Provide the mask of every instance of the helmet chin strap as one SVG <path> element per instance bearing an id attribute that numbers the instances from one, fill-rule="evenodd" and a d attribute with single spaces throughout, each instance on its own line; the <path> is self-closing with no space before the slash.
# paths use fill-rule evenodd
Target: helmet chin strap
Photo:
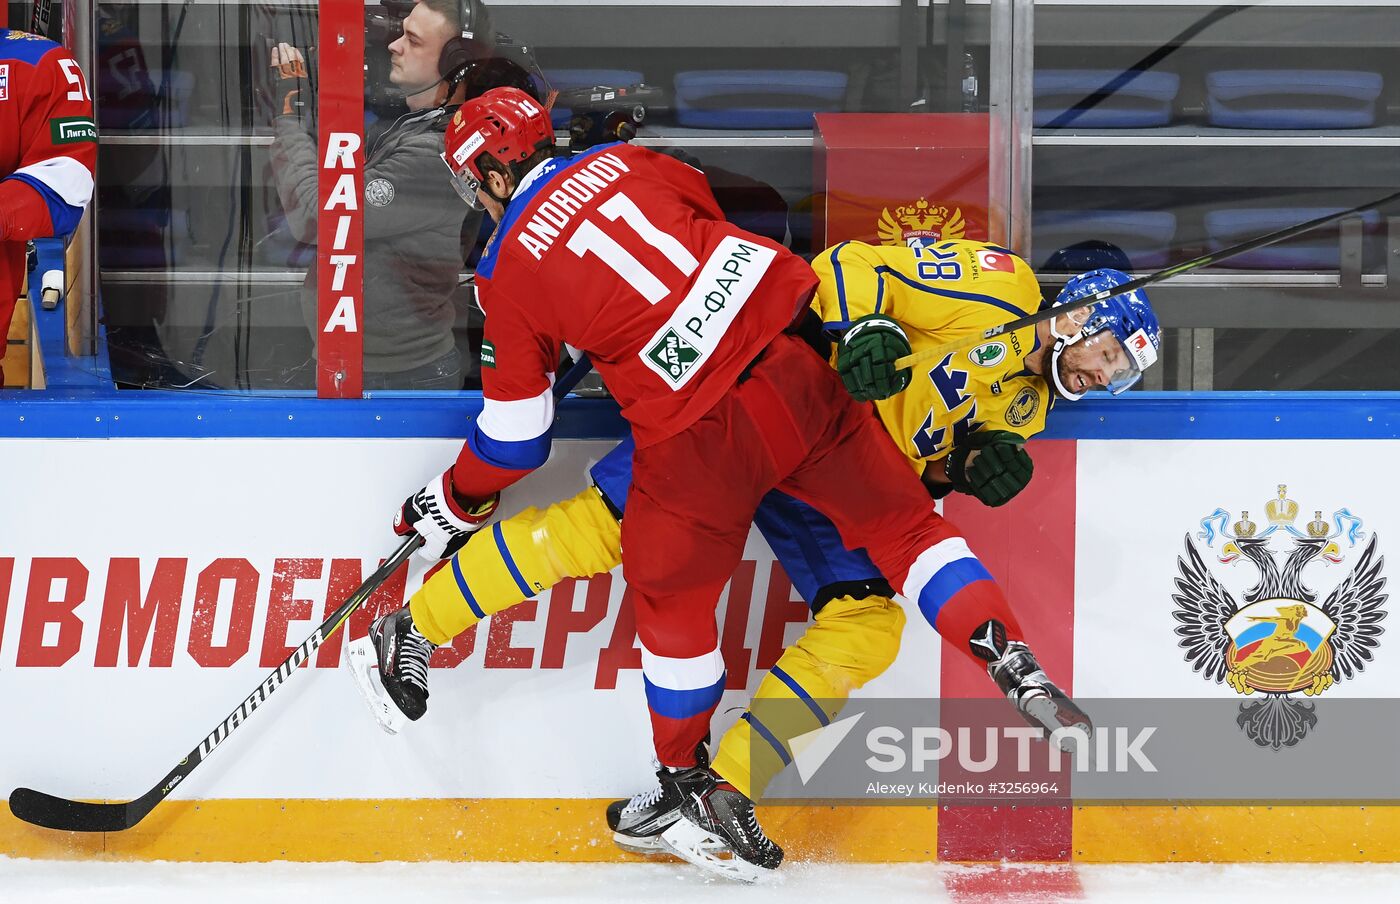
<path id="1" fill-rule="evenodd" d="M 1062 334 L 1058 328 L 1058 316 L 1050 319 L 1049 324 L 1049 328 L 1051 333 L 1054 338 L 1066 344 L 1072 344 L 1080 339 L 1083 334 L 1083 324 L 1076 321 L 1072 315 L 1066 314 L 1060 316 L 1065 316 L 1069 318 L 1071 324 L 1076 327 L 1075 331 L 1071 334 Z"/>
<path id="2" fill-rule="evenodd" d="M 1059 364 L 1061 355 L 1064 349 L 1078 341 L 1083 336 L 1082 331 L 1071 339 L 1059 337 L 1051 350 L 1050 361 L 1051 378 L 1056 389 L 1063 397 L 1070 401 L 1076 401 L 1082 398 L 1084 393 L 1074 393 L 1062 382 Z"/>

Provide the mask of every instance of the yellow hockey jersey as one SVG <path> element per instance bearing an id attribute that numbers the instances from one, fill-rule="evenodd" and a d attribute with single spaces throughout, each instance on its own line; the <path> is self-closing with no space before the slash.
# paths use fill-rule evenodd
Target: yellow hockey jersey
<path id="1" fill-rule="evenodd" d="M 1037 311 L 1042 295 L 1031 266 L 1006 249 L 977 241 L 951 240 L 919 248 L 846 242 L 820 253 L 812 264 L 821 281 L 812 304 L 828 330 L 840 331 L 862 316 L 880 312 L 904 327 L 914 352 L 972 335 Z M 1052 397 L 1047 381 L 1024 370 L 1024 358 L 1037 348 L 1034 326 L 1001 335 L 994 340 L 916 365 L 909 388 L 891 398 L 874 403 L 881 420 L 917 472 L 942 459 L 974 429 L 1005 429 L 1029 438 L 1042 430 Z"/>

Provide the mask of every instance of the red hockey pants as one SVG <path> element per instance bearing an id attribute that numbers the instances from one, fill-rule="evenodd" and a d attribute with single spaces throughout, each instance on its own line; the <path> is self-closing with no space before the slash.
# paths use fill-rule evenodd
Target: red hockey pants
<path id="1" fill-rule="evenodd" d="M 715 614 L 720 592 L 738 564 L 758 502 L 774 487 L 812 504 L 833 520 L 848 547 L 864 547 L 893 586 L 919 605 L 926 618 L 957 647 L 965 650 L 973 627 L 989 618 L 1000 618 L 1014 640 L 1021 634 L 997 585 L 967 549 L 954 527 L 939 516 L 921 483 L 868 407 L 851 400 L 834 371 L 798 338 L 784 334 L 772 342 L 744 379 L 701 419 L 677 435 L 637 451 L 621 537 L 624 573 L 643 651 L 643 669 L 658 759 L 667 766 L 689 766 L 724 688 Z"/>

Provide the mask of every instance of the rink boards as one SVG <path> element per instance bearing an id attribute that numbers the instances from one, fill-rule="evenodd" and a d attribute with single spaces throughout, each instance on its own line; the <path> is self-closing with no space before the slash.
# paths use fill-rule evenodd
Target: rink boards
<path id="1" fill-rule="evenodd" d="M 0 747 L 0 783 L 86 799 L 126 800 L 143 792 L 222 719 L 395 545 L 388 516 L 408 493 L 446 465 L 460 444 L 451 438 L 421 438 L 410 419 L 378 435 L 372 430 L 280 427 L 264 436 L 114 428 L 91 420 L 58 430 L 7 425 L 0 478 L 7 514 L 0 530 L 0 652 L 10 742 Z M 162 804 L 143 824 L 125 834 L 71 836 L 33 828 L 0 814 L 0 852 L 11 855 L 215 860 L 627 859 L 607 842 L 602 802 L 640 790 L 649 781 L 649 729 L 631 623 L 620 617 L 621 573 L 560 585 L 440 651 L 433 676 L 431 714 L 398 737 L 382 734 L 357 698 L 333 642 Z M 1225 546 L 1233 535 L 1311 531 L 1337 548 L 1305 567 L 1308 582 L 1323 599 L 1354 565 L 1372 538 L 1383 555 L 1397 534 L 1400 495 L 1386 480 L 1399 445 L 1388 400 L 1354 399 L 1327 419 L 1285 420 L 1300 408 L 1268 402 L 1091 403 L 1060 419 L 1054 438 L 1031 443 L 1037 474 L 1029 491 L 995 512 L 953 496 L 945 511 L 1000 580 L 1050 673 L 1065 680 L 1078 697 L 1237 697 L 1227 685 L 1193 672 L 1175 633 L 1180 605 L 1172 599 L 1186 543 L 1237 597 L 1251 584 L 1247 563 Z M 851 860 L 1400 860 L 1400 822 L 1388 806 L 770 806 L 765 826 L 796 856 Z M 800 635 L 807 617 L 755 532 L 719 615 L 730 685 L 717 713 L 721 733 L 784 647 Z M 988 696 L 986 677 L 959 656 L 946 653 L 913 607 L 897 664 L 858 694 L 872 697 Z M 545 467 L 506 499 L 511 511 L 572 496 L 611 439 L 564 439 Z M 1396 697 L 1400 655 L 1383 634 L 1366 668 L 1325 691 L 1327 697 Z M 393 607 L 423 581 L 424 566 L 417 563 L 374 606 Z M 444 421 L 423 434 L 447 437 Z M 370 612 L 350 623 L 363 634 Z"/>

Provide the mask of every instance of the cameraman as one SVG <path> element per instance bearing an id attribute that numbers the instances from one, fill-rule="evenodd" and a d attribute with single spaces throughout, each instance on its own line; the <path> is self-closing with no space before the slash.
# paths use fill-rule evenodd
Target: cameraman
<path id="1" fill-rule="evenodd" d="M 461 236 L 476 234 L 481 213 L 469 210 L 455 195 L 440 190 L 445 175 L 441 155 L 445 125 L 466 96 L 464 81 L 477 62 L 490 54 L 493 38 L 484 7 L 476 0 L 420 0 L 403 19 L 403 34 L 388 45 L 391 83 L 402 94 L 408 110 L 366 143 L 364 178 L 364 389 L 460 389 L 463 383 L 462 364 L 452 336 L 455 316 L 452 298 L 463 262 Z M 270 52 L 275 81 L 275 136 L 270 153 L 277 191 L 293 235 L 303 242 L 316 242 L 318 160 L 315 137 L 306 130 L 315 101 L 307 83 L 308 71 L 302 51 L 282 42 Z M 316 267 L 308 269 L 302 291 L 303 314 L 314 341 L 318 330 Z"/>

